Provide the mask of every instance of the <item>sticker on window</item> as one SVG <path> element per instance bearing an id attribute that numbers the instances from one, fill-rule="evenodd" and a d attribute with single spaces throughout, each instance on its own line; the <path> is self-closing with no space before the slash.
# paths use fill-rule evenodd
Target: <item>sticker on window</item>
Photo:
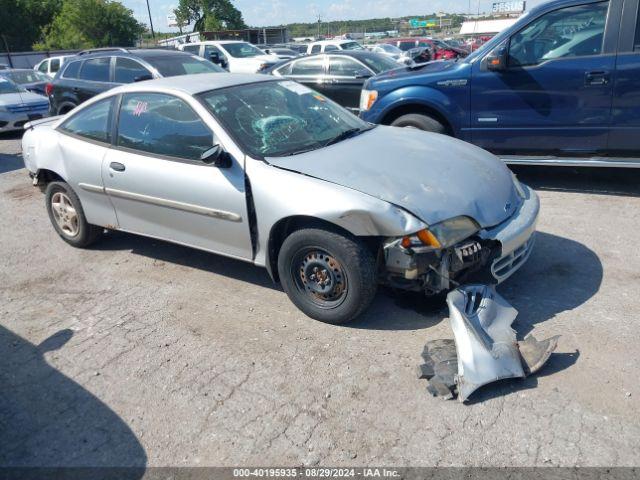
<path id="1" fill-rule="evenodd" d="M 139 101 L 136 106 L 133 112 L 133 115 L 138 117 L 147 112 L 148 102 L 143 102 Z"/>
<path id="2" fill-rule="evenodd" d="M 289 90 L 300 95 L 308 94 L 314 92 L 310 88 L 292 81 L 285 81 L 280 83 L 280 85 Z"/>

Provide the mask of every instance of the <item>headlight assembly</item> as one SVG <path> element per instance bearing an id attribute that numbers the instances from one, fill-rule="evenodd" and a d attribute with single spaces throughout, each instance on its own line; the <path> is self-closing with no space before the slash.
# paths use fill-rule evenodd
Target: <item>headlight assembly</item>
<path id="1" fill-rule="evenodd" d="M 451 246 L 473 235 L 479 230 L 479 226 L 471 218 L 464 216 L 460 216 L 435 224 L 412 235 L 403 237 L 400 244 L 405 248 L 409 248 L 419 246 L 429 246 L 435 248 L 442 248 Z"/>
<path id="2" fill-rule="evenodd" d="M 374 90 L 367 90 L 363 89 L 361 92 L 360 103 L 360 111 L 368 111 L 374 104 L 378 97 L 378 92 Z"/>

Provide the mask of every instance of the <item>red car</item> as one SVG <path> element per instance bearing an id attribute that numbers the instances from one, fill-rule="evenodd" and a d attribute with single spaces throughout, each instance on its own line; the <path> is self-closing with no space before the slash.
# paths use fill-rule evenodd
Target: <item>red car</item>
<path id="1" fill-rule="evenodd" d="M 469 54 L 466 50 L 452 46 L 441 40 L 428 38 L 414 37 L 410 37 L 406 38 L 398 38 L 388 40 L 384 43 L 388 43 L 394 45 L 404 51 L 406 51 L 416 47 L 431 46 L 434 50 L 434 60 L 445 59 L 453 59 L 461 57 L 465 57 Z"/>

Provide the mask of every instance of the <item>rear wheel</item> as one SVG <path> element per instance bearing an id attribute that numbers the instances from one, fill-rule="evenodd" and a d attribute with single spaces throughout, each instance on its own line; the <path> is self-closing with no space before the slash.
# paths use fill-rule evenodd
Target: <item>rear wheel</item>
<path id="1" fill-rule="evenodd" d="M 60 237 L 66 242 L 75 247 L 83 248 L 88 246 L 96 241 L 103 231 L 103 228 L 87 223 L 79 198 L 67 183 L 56 181 L 48 184 L 45 193 L 46 205 L 50 220 L 54 228 Z"/>
<path id="2" fill-rule="evenodd" d="M 320 229 L 305 229 L 294 232 L 284 240 L 278 258 L 278 271 L 284 290 L 295 305 L 310 317 L 327 323 L 338 324 L 349 322 L 362 313 L 372 303 L 377 287 L 375 261 L 374 257 L 366 245 L 356 238 Z"/>
<path id="3" fill-rule="evenodd" d="M 442 123 L 435 119 L 427 115 L 419 114 L 407 114 L 399 117 L 391 123 L 392 126 L 403 127 L 411 127 L 426 131 L 443 134 L 446 134 L 446 129 Z"/>

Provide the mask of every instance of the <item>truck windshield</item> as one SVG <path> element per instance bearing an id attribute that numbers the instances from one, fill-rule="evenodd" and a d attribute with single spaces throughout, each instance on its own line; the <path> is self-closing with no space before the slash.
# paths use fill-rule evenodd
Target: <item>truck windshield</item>
<path id="1" fill-rule="evenodd" d="M 238 43 L 231 43 L 223 44 L 222 47 L 225 50 L 233 57 L 238 58 L 248 58 L 266 54 L 256 47 L 248 43 L 240 42 Z"/>
<path id="2" fill-rule="evenodd" d="M 180 54 L 175 55 L 165 55 L 153 57 L 145 57 L 144 59 L 154 67 L 163 77 L 167 77 L 190 74 L 225 72 L 225 70 L 206 59 L 192 55 Z"/>
<path id="3" fill-rule="evenodd" d="M 203 93 L 198 96 L 201 101 L 248 154 L 255 158 L 286 156 L 317 149 L 358 134 L 373 127 L 369 124 L 363 121 L 335 103 L 311 89 L 292 81 L 268 81 L 219 89 Z"/>

